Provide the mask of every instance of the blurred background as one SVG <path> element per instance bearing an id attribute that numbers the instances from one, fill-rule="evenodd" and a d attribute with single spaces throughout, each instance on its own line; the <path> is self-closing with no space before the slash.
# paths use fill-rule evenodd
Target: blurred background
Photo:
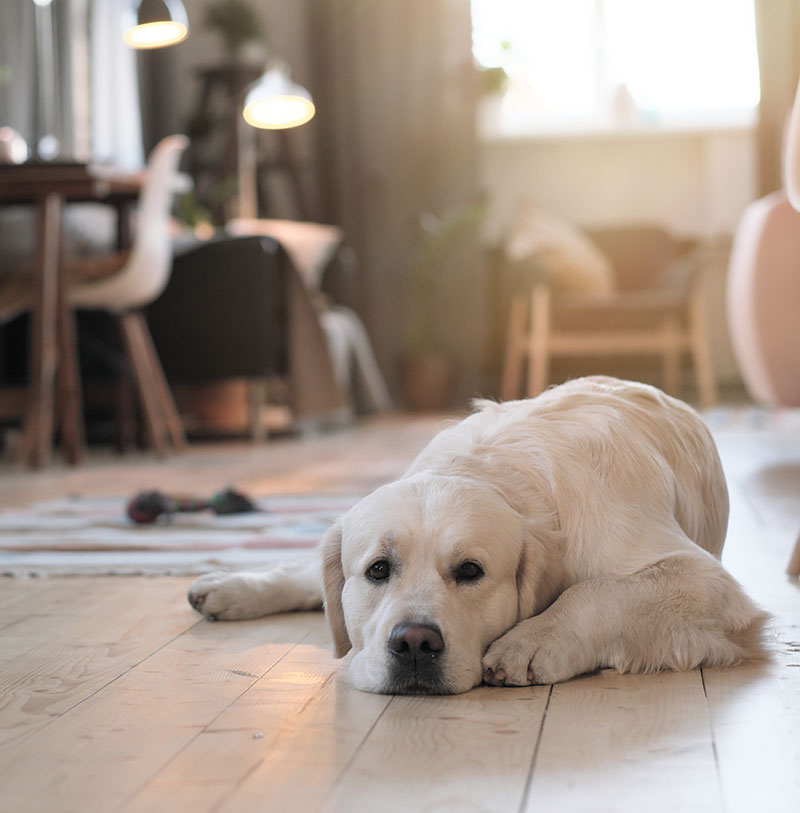
<path id="1" fill-rule="evenodd" d="M 115 0 L 7 0 L 0 7 L 0 118 L 6 163 L 105 165 L 136 173 L 165 136 L 188 135 L 171 206 L 171 266 L 164 287 L 142 305 L 171 390 L 189 432 L 263 432 L 296 427 L 301 420 L 389 409 L 465 408 L 472 396 L 518 397 L 570 376 L 598 372 L 641 378 L 701 404 L 749 397 L 731 314 L 729 275 L 732 242 L 747 206 L 781 189 L 784 134 L 800 68 L 800 7 L 792 0 L 409 0 L 262 0 L 190 0 L 156 3 Z M 123 370 L 102 315 L 77 302 L 80 373 L 88 431 L 104 439 L 114 403 L 103 384 Z M 67 200 L 63 232 L 68 257 L 99 257 L 122 248 L 115 214 L 105 203 Z M 311 104 L 311 120 L 283 130 L 242 118 L 249 92 L 270 69 L 281 74 Z M 36 261 L 35 214 L 8 194 L 0 211 L 0 273 L 8 279 Z M 181 42 L 137 50 L 123 38 L 133 14 L 158 13 L 157 5 L 187 24 Z M 19 308 L 3 325 L 1 373 L 5 389 L 26 385 L 29 319 Z M 273 240 L 288 265 L 250 252 L 255 238 Z M 268 292 L 235 268 L 267 268 Z M 301 305 L 290 296 L 295 271 L 302 277 Z M 252 322 L 252 336 L 236 322 Z M 338 392 L 315 401 L 326 387 Z"/>

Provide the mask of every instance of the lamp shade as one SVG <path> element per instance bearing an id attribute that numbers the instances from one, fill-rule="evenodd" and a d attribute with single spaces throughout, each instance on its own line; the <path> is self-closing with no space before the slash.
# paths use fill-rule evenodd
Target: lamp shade
<path id="1" fill-rule="evenodd" d="M 139 49 L 152 49 L 173 45 L 185 39 L 188 34 L 188 18 L 181 0 L 132 0 L 127 16 L 123 38 L 129 46 Z"/>
<path id="2" fill-rule="evenodd" d="M 292 82 L 285 67 L 276 66 L 267 70 L 257 82 L 252 85 L 246 94 L 243 112 L 244 120 L 254 127 L 266 129 L 284 129 L 299 126 L 309 121 L 315 114 L 315 108 L 311 95 L 304 87 Z"/>

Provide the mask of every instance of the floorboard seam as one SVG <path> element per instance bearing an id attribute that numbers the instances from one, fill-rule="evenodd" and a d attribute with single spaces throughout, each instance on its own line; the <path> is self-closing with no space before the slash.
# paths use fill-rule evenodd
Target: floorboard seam
<path id="1" fill-rule="evenodd" d="M 551 684 L 545 706 L 540 723 L 536 741 L 524 787 L 519 809 L 519 813 L 523 811 L 527 805 L 540 746 L 542 740 L 543 732 L 555 684 Z"/>
<path id="2" fill-rule="evenodd" d="M 703 693 L 706 701 L 711 744 L 720 799 L 720 802 L 723 813 L 726 813 L 727 807 L 725 796 L 724 787 L 722 780 L 713 722 L 713 717 L 710 705 L 708 701 L 708 695 L 703 666 L 699 667 Z"/>

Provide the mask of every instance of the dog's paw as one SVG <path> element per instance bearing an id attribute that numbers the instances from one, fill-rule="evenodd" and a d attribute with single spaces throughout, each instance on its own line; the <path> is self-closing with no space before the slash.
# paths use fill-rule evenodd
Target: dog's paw
<path id="1" fill-rule="evenodd" d="M 520 686 L 561 682 L 587 671 L 585 654 L 574 635 L 548 620 L 535 617 L 520 623 L 492 644 L 482 659 L 484 683 L 497 686 Z"/>
<path id="2" fill-rule="evenodd" d="M 238 620 L 254 618 L 264 615 L 264 583 L 249 574 L 241 574 L 222 572 L 214 572 L 200 577 L 193 584 L 188 593 L 188 599 L 193 608 L 202 613 L 208 620 Z"/>

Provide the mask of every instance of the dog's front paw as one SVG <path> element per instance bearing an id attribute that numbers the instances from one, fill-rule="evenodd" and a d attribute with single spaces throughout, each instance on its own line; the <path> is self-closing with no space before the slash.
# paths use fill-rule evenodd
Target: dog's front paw
<path id="1" fill-rule="evenodd" d="M 223 572 L 215 572 L 201 576 L 195 581 L 188 592 L 188 599 L 193 608 L 200 612 L 210 620 L 238 620 L 254 618 L 264 614 L 262 597 L 263 587 L 249 575 Z"/>
<path id="2" fill-rule="evenodd" d="M 534 617 L 520 623 L 492 644 L 487 651 L 482 660 L 484 682 L 490 685 L 517 686 L 554 683 L 567 680 L 587 670 L 585 654 L 574 635 L 562 629 L 550 620 Z"/>

